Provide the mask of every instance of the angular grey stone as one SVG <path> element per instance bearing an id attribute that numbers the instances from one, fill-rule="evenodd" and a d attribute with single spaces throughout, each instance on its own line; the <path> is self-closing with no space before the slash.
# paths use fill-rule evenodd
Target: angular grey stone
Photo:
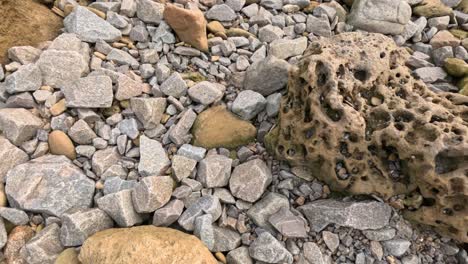
<path id="1" fill-rule="evenodd" d="M 228 5 L 224 4 L 219 4 L 221 5 L 215 5 L 206 12 L 205 15 L 207 19 L 220 21 L 223 22 L 227 22 L 232 21 L 237 18 L 236 13 Z"/>
<path id="2" fill-rule="evenodd" d="M 273 226 L 267 220 L 274 214 L 284 207 L 289 209 L 289 203 L 288 199 L 284 196 L 276 193 L 269 193 L 259 201 L 254 204 L 247 212 L 247 214 L 252 221 L 258 226 L 265 229 L 270 230 L 274 230 Z"/>
<path id="3" fill-rule="evenodd" d="M 275 213 L 268 218 L 269 223 L 285 237 L 296 238 L 303 238 L 307 237 L 307 225 L 306 220 L 295 215 L 286 207 L 282 207 L 279 211 Z"/>
<path id="4" fill-rule="evenodd" d="M 179 155 L 196 160 L 196 161 L 200 161 L 205 157 L 206 149 L 201 147 L 194 146 L 189 144 L 184 144 L 178 149 L 177 154 Z"/>
<path id="5" fill-rule="evenodd" d="M 85 145 L 87 144 L 91 144 L 94 138 L 98 137 L 97 136 L 94 132 L 84 120 L 77 120 L 79 121 L 75 122 L 73 126 L 69 129 L 68 134 L 73 141 L 79 144 Z"/>
<path id="6" fill-rule="evenodd" d="M 91 206 L 93 196 L 95 187 L 94 181 L 88 179 L 84 173 L 69 160 L 64 156 L 59 156 L 47 155 L 17 166 L 9 171 L 6 178 L 6 193 L 10 206 L 37 213 L 43 213 L 56 216 L 60 216 L 66 211 L 72 208 L 87 208 Z M 23 183 L 28 182 L 28 184 Z"/>
<path id="7" fill-rule="evenodd" d="M 136 81 L 125 75 L 120 75 L 117 80 L 115 98 L 120 101 L 127 100 L 140 95 L 143 93 L 143 85 L 140 81 Z"/>
<path id="8" fill-rule="evenodd" d="M 143 125 L 147 129 L 151 129 L 156 127 L 160 122 L 166 108 L 166 98 L 131 98 L 130 101 L 131 107 L 138 119 Z"/>
<path id="9" fill-rule="evenodd" d="M 205 215 L 198 216 L 195 220 L 195 224 L 194 235 L 200 239 L 209 250 L 213 250 L 212 249 L 215 245 L 215 240 L 212 216 L 209 214 L 203 214 Z"/>
<path id="10" fill-rule="evenodd" d="M 328 231 L 323 231 L 322 233 L 322 237 L 325 243 L 330 250 L 331 252 L 335 252 L 338 247 L 340 243 L 340 240 L 338 235 Z"/>
<path id="11" fill-rule="evenodd" d="M 406 24 L 410 21 L 412 11 L 410 6 L 407 2 L 400 0 L 356 0 L 353 4 L 350 15 L 348 16 L 347 23 L 354 26 L 356 28 L 371 32 L 375 32 L 385 34 L 391 34 L 396 35 L 402 33 Z"/>
<path id="12" fill-rule="evenodd" d="M 309 203 L 298 208 L 308 219 L 311 229 L 316 232 L 320 231 L 330 224 L 336 224 L 342 226 L 350 227 L 361 230 L 370 229 L 378 229 L 388 225 L 392 210 L 389 206 L 383 203 L 373 201 L 353 202 L 344 202 L 328 199 L 330 200 L 321 200 Z"/>
<path id="13" fill-rule="evenodd" d="M 132 139 L 136 139 L 138 136 L 139 135 L 138 124 L 135 118 L 129 118 L 121 121 L 117 126 L 121 133 L 128 136 L 128 137 Z"/>
<path id="14" fill-rule="evenodd" d="M 384 248 L 386 253 L 393 256 L 398 257 L 402 256 L 409 248 L 411 246 L 411 242 L 407 240 L 403 239 L 392 239 L 394 240 L 390 240 L 382 242 L 382 244 Z"/>
<path id="15" fill-rule="evenodd" d="M 425 67 L 423 68 L 419 68 L 414 71 L 414 74 L 425 83 L 433 83 L 437 81 L 442 81 L 446 79 L 448 75 L 447 74 L 442 68 L 438 67 Z"/>
<path id="16" fill-rule="evenodd" d="M 159 56 L 156 49 L 146 49 L 140 51 L 140 59 L 141 63 L 150 64 L 154 64 L 159 61 Z M 141 64 L 140 68 L 142 66 Z"/>
<path id="17" fill-rule="evenodd" d="M 447 46 L 443 47 L 433 50 L 432 55 L 433 60 L 436 66 L 440 66 L 441 67 L 445 64 L 445 60 L 448 58 L 450 58 L 454 57 L 454 55 L 453 48 L 450 46 Z"/>
<path id="18" fill-rule="evenodd" d="M 418 51 L 415 51 L 408 59 L 406 62 L 406 66 L 407 65 L 414 68 L 433 67 L 435 65 L 429 62 L 430 56 L 428 56 L 428 55 Z"/>
<path id="19" fill-rule="evenodd" d="M 305 50 L 307 47 L 307 38 L 305 37 L 300 37 L 298 38 L 293 40 L 285 39 L 280 39 L 273 41 L 270 45 L 270 54 L 280 59 L 286 59 L 295 56 L 302 55 Z"/>
<path id="20" fill-rule="evenodd" d="M 135 25 L 131 30 L 129 34 L 130 39 L 134 41 L 141 42 L 148 42 L 149 38 L 149 34 L 145 26 L 143 25 Z"/>
<path id="21" fill-rule="evenodd" d="M 160 3 L 150 0 L 137 0 L 137 7 L 136 14 L 137 12 L 137 17 L 146 23 L 149 23 L 158 24 L 163 20 L 164 4 Z"/>
<path id="22" fill-rule="evenodd" d="M 151 176 L 147 177 L 143 177 L 140 181 L 135 187 L 132 192 L 133 205 L 135 209 L 138 213 L 148 213 L 153 212 L 168 203 L 171 197 L 172 192 L 174 184 L 174 182 L 170 176 Z"/>
<path id="23" fill-rule="evenodd" d="M 281 0 L 261 0 L 260 3 L 260 5 L 266 8 L 271 9 L 275 9 L 279 10 L 282 9 L 283 5 L 283 1 Z"/>
<path id="24" fill-rule="evenodd" d="M 209 155 L 199 163 L 197 171 L 197 180 L 202 183 L 205 188 L 224 187 L 229 183 L 229 179 L 231 175 L 232 159 L 229 158 L 222 155 L 212 154 L 214 155 Z"/>
<path id="25" fill-rule="evenodd" d="M 67 107 L 88 108 L 108 108 L 112 106 L 113 96 L 112 81 L 110 77 L 106 76 L 90 76 L 83 78 L 81 78 L 72 83 L 66 85 L 62 87 L 62 91 L 64 94 L 66 101 Z"/>
<path id="26" fill-rule="evenodd" d="M 188 231 L 193 231 L 195 227 L 195 219 L 199 216 L 204 214 L 208 214 L 212 215 L 212 220 L 215 221 L 221 216 L 221 205 L 218 198 L 210 195 L 206 195 L 198 199 L 184 211 L 178 220 L 179 225 Z"/>
<path id="27" fill-rule="evenodd" d="M 331 6 L 324 5 L 320 5 L 313 9 L 313 15 L 317 17 L 321 17 L 323 15 L 327 16 L 330 21 L 333 21 L 335 18 L 337 12 L 335 8 Z"/>
<path id="28" fill-rule="evenodd" d="M 96 175 L 101 176 L 108 169 L 113 165 L 119 162 L 121 158 L 118 152 L 116 147 L 112 147 L 114 148 L 104 148 L 106 149 L 96 151 L 92 159 L 92 168 L 94 172 Z"/>
<path id="29" fill-rule="evenodd" d="M 113 221 L 104 211 L 98 208 L 88 208 L 84 209 L 72 209 L 63 214 L 61 218 L 62 222 L 60 234 L 60 240 L 63 246 L 67 247 L 76 246 L 81 246 L 88 237 L 100 231 L 114 227 L 113 226 Z"/>
<path id="30" fill-rule="evenodd" d="M 224 94 L 224 90 L 219 88 L 219 84 L 213 83 L 206 81 L 202 81 L 193 86 L 188 89 L 188 94 L 192 100 L 198 103 L 200 103 L 204 105 L 208 105 L 214 102 L 221 100 Z"/>
<path id="31" fill-rule="evenodd" d="M 249 202 L 255 202 L 260 198 L 272 181 L 272 177 L 270 169 L 267 166 L 264 161 L 258 159 L 254 159 L 235 167 L 229 182 L 229 186 L 232 193 L 235 197 L 243 200 Z"/>
<path id="32" fill-rule="evenodd" d="M 50 264 L 54 263 L 59 254 L 63 251 L 64 248 L 60 241 L 60 228 L 55 222 L 42 230 L 38 233 L 21 248 L 20 254 L 27 263 L 34 264 Z"/>
<path id="33" fill-rule="evenodd" d="M 120 9 L 121 4 L 118 2 L 96 2 L 92 3 L 88 6 L 94 8 L 103 12 L 106 13 L 109 11 L 118 12 Z"/>
<path id="34" fill-rule="evenodd" d="M 253 261 L 249 254 L 249 250 L 248 247 L 243 246 L 241 247 L 240 247 L 230 251 L 227 255 L 227 262 L 230 264 L 253 264 Z"/>
<path id="35" fill-rule="evenodd" d="M 183 211 L 184 207 L 184 203 L 180 200 L 176 199 L 171 201 L 161 208 L 156 210 L 154 213 L 153 220 L 153 225 L 158 226 L 168 226 L 174 223 L 179 218 Z"/>
<path id="36" fill-rule="evenodd" d="M 178 46 L 174 51 L 174 53 L 179 55 L 186 56 L 200 56 L 201 54 L 202 53 L 198 50 L 194 48 L 181 46 Z"/>
<path id="37" fill-rule="evenodd" d="M 197 163 L 197 161 L 193 159 L 180 155 L 174 155 L 172 159 L 172 169 L 173 175 L 177 181 L 181 181 L 186 178 L 187 178 L 191 175 L 194 170 Z"/>
<path id="38" fill-rule="evenodd" d="M 160 142 L 150 139 L 145 136 L 140 136 L 140 162 L 138 168 L 139 173 L 143 176 L 158 175 L 163 175 L 166 170 L 170 165 L 170 161 L 165 150 L 162 146 Z"/>
<path id="39" fill-rule="evenodd" d="M 40 119 L 25 109 L 21 108 L 7 108 L 3 109 L 0 109 L 0 131 L 2 131 L 5 137 L 12 143 L 19 146 L 26 141 L 29 140 L 35 136 L 38 129 L 42 127 L 43 123 Z"/>
<path id="40" fill-rule="evenodd" d="M 109 23 L 98 16 L 84 7 L 78 6 L 64 19 L 64 25 L 67 32 L 74 33 L 82 40 L 88 42 L 94 43 L 100 39 L 109 42 L 118 41 L 122 36 L 121 32 Z"/>
<path id="41" fill-rule="evenodd" d="M 109 11 L 108 13 L 107 11 L 106 21 L 110 23 L 113 26 L 119 29 L 123 29 L 127 27 L 128 25 L 128 19 L 124 16 L 120 15 L 115 12 L 111 11 Z"/>
<path id="42" fill-rule="evenodd" d="M 167 78 L 161 85 L 160 88 L 163 93 L 168 96 L 172 96 L 176 98 L 179 98 L 187 93 L 187 85 L 185 81 L 182 78 L 179 73 L 175 72 Z"/>
<path id="43" fill-rule="evenodd" d="M 245 56 L 239 56 L 236 61 L 236 67 L 238 71 L 245 71 L 250 65 L 250 63 L 247 57 Z"/>
<path id="44" fill-rule="evenodd" d="M 107 60 L 117 62 L 118 64 L 134 66 L 138 66 L 139 64 L 137 60 L 128 53 L 122 50 L 114 48 L 110 52 L 107 56 Z"/>
<path id="45" fill-rule="evenodd" d="M 116 222 L 118 226 L 123 227 L 129 227 L 143 222 L 143 217 L 135 211 L 132 201 L 132 190 L 123 190 L 119 192 L 106 195 L 96 200 L 98 208 L 104 211 Z"/>
<path id="46" fill-rule="evenodd" d="M 235 204 L 236 202 L 235 198 L 234 198 L 228 190 L 224 188 L 215 188 L 214 191 L 213 195 L 219 198 L 220 201 L 225 204 Z"/>
<path id="47" fill-rule="evenodd" d="M 287 83 L 288 75 L 289 65 L 286 61 L 278 59 L 272 56 L 270 56 L 262 60 L 256 62 L 251 65 L 246 72 L 244 82 L 244 90 L 252 90 L 258 92 L 264 96 L 270 95 L 271 94 L 278 90 L 285 88 Z"/>
<path id="48" fill-rule="evenodd" d="M 270 95 L 265 99 L 267 100 L 266 107 L 266 112 L 269 117 L 273 117 L 277 115 L 279 111 L 281 100 L 281 93 L 275 93 Z"/>
<path id="49" fill-rule="evenodd" d="M 192 138 L 192 135 L 190 134 L 190 130 L 197 117 L 196 113 L 190 108 L 184 112 L 176 125 L 170 130 L 169 137 L 172 142 L 179 146 L 180 145 L 187 143 L 189 143 Z"/>
<path id="50" fill-rule="evenodd" d="M 49 85 L 53 87 L 62 87 L 77 80 L 85 74 L 89 70 L 88 66 L 88 62 L 84 60 L 82 55 L 75 51 L 51 50 L 46 50 L 41 55 L 37 63 L 42 73 L 43 85 Z"/>
<path id="51" fill-rule="evenodd" d="M 10 143 L 11 142 L 2 136 L 0 136 L 0 160 L 3 162 L 0 162 L 0 182 L 4 182 L 5 177 L 8 171 L 18 165 L 27 162 L 29 159 L 29 157 L 24 151 Z"/>
<path id="52" fill-rule="evenodd" d="M 274 41 L 275 40 L 281 39 L 281 38 L 284 34 L 283 30 L 281 28 L 271 25 L 267 25 L 259 29 L 258 34 L 259 39 L 260 41 L 269 43 Z"/>
<path id="53" fill-rule="evenodd" d="M 396 233 L 396 231 L 395 229 L 390 227 L 387 227 L 382 229 L 376 230 L 365 230 L 362 232 L 369 240 L 378 241 L 384 241 L 389 240 L 395 237 Z"/>
<path id="54" fill-rule="evenodd" d="M 419 257 L 416 255 L 409 255 L 411 256 L 406 256 L 401 259 L 402 263 L 403 264 L 419 264 L 421 263 Z M 459 261 L 459 263 L 462 263 L 466 264 L 467 262 L 464 263 L 465 262 Z"/>
<path id="55" fill-rule="evenodd" d="M 0 207 L 0 216 L 16 226 L 23 225 L 25 225 L 29 223 L 29 217 L 24 211 L 13 208 L 4 207 Z"/>
<path id="56" fill-rule="evenodd" d="M 247 5 L 246 7 L 242 8 L 241 12 L 246 15 L 246 16 L 250 18 L 256 15 L 257 15 L 258 11 L 259 11 L 259 7 L 257 3 L 252 3 L 254 4 Z"/>
<path id="57" fill-rule="evenodd" d="M 249 253 L 251 257 L 259 261 L 270 263 L 293 263 L 293 257 L 291 253 L 276 239 L 268 232 L 262 232 L 257 238 L 249 247 Z"/>
<path id="58" fill-rule="evenodd" d="M 33 63 L 38 59 L 42 51 L 41 50 L 31 46 L 15 46 L 17 47 L 12 47 L 8 49 L 8 56 L 11 60 L 16 61 L 24 65 L 28 64 Z"/>
<path id="59" fill-rule="evenodd" d="M 29 92 L 21 92 L 23 93 L 18 93 L 10 96 L 7 100 L 6 103 L 6 107 L 9 108 L 24 108 L 29 109 L 33 108 L 37 105 L 36 104 L 33 97 L 32 96 Z"/>
<path id="60" fill-rule="evenodd" d="M 232 230 L 227 228 L 221 227 L 216 226 L 218 225 L 213 225 L 214 240 L 214 244 L 212 248 L 211 249 L 212 252 L 224 252 L 232 250 L 240 246 L 241 244 L 241 237 L 238 232 Z"/>
<path id="61" fill-rule="evenodd" d="M 162 21 L 161 22 L 155 32 L 150 32 L 151 37 L 152 35 L 152 41 L 155 42 L 161 42 L 168 44 L 174 44 L 176 41 L 175 35 L 171 33 L 171 28 L 166 22 Z"/>
<path id="62" fill-rule="evenodd" d="M 322 253 L 319 247 L 315 243 L 311 242 L 305 242 L 303 246 L 303 250 L 304 258 L 311 263 L 322 264 L 326 264 L 325 257 Z"/>
<path id="63" fill-rule="evenodd" d="M 6 91 L 11 94 L 29 91 L 36 91 L 41 87 L 42 83 L 42 78 L 40 69 L 34 64 L 29 64 L 22 66 L 16 71 L 13 74 L 9 75 L 5 78 L 5 83 Z"/>
<path id="64" fill-rule="evenodd" d="M 245 120 L 249 120 L 253 118 L 265 108 L 266 104 L 266 100 L 261 94 L 251 90 L 245 90 L 240 92 L 234 101 L 232 105 L 232 112 L 236 114 Z"/>
<path id="65" fill-rule="evenodd" d="M 121 4 L 120 11 L 121 14 L 130 18 L 134 16 L 136 12 L 137 8 L 137 4 L 135 0 L 122 0 Z"/>
<path id="66" fill-rule="evenodd" d="M 232 9 L 237 12 L 240 11 L 245 4 L 247 2 L 244 0 L 228 0 L 224 2 L 226 3 L 224 4 L 228 5 Z"/>
<path id="67" fill-rule="evenodd" d="M 106 177 L 104 184 L 104 188 L 103 191 L 104 195 L 105 195 L 118 192 L 124 190 L 129 189 L 133 189 L 137 184 L 138 183 L 134 180 L 124 180 L 119 177 Z"/>
<path id="68" fill-rule="evenodd" d="M 318 18 L 314 16 L 310 15 L 308 15 L 306 23 L 306 30 L 311 33 L 318 36 L 327 37 L 331 37 L 331 28 L 330 23 L 327 16 L 322 16 Z"/>

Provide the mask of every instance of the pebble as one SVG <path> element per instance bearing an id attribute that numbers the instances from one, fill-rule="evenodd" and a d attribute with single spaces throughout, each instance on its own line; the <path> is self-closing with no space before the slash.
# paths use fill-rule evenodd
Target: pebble
<path id="1" fill-rule="evenodd" d="M 142 176 L 159 175 L 164 175 L 164 173 L 170 165 L 170 161 L 167 154 L 165 150 L 162 146 L 160 142 L 151 139 L 145 136 L 140 136 L 140 161 L 138 167 L 138 171 Z"/>
<path id="2" fill-rule="evenodd" d="M 249 252 L 251 257 L 259 261 L 270 263 L 293 263 L 293 258 L 291 253 L 287 251 L 285 247 L 268 232 L 262 232 L 258 237 L 249 247 Z"/>
<path id="3" fill-rule="evenodd" d="M 228 185 L 231 174 L 232 159 L 226 157 L 222 155 L 209 155 L 204 159 L 199 162 L 197 169 L 197 180 L 206 188 L 223 187 Z"/>

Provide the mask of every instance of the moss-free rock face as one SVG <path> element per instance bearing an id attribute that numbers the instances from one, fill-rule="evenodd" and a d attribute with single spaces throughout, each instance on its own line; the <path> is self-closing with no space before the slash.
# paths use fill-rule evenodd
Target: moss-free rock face
<path id="1" fill-rule="evenodd" d="M 203 147 L 208 149 L 221 147 L 230 148 L 230 149 L 247 144 L 255 140 L 256 134 L 256 128 L 250 122 L 242 120 L 227 110 L 225 106 L 216 106 L 202 112 L 197 118 L 192 129 L 193 139 L 193 145 Z"/>
<path id="2" fill-rule="evenodd" d="M 406 50 L 397 47 L 391 39 L 379 34 L 347 33 L 312 43 L 297 68 L 290 73 L 287 94 L 282 100 L 278 127 L 267 138 L 267 146 L 279 157 L 289 161 L 292 165 L 308 167 L 313 175 L 327 183 L 332 189 L 357 194 L 374 194 L 387 199 L 395 195 L 421 196 L 422 203 L 407 211 L 407 216 L 421 223 L 430 225 L 460 241 L 468 242 L 468 184 L 466 174 L 468 170 L 468 108 L 465 104 L 468 98 L 455 94 L 435 94 L 428 89 L 423 82 L 414 79 L 404 63 L 409 55 Z"/>
<path id="3" fill-rule="evenodd" d="M 136 263 L 140 264 L 169 263 L 180 264 L 184 263 L 199 264 L 217 264 L 216 260 L 210 252 L 197 237 L 172 229 L 163 227 L 147 226 L 140 226 L 129 228 L 120 228 L 108 229 L 97 233 L 86 240 L 81 249 L 79 256 L 79 260 L 84 264 L 121 264 Z"/>

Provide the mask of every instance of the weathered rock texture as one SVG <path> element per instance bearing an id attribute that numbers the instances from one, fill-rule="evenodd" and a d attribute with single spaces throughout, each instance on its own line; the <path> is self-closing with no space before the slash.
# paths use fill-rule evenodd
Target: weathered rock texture
<path id="1" fill-rule="evenodd" d="M 468 218 L 468 148 L 467 127 L 468 115 L 467 98 L 452 94 L 434 94 L 419 80 L 414 79 L 405 64 L 408 54 L 406 50 L 397 47 L 391 39 L 379 34 L 347 33 L 312 43 L 297 67 L 291 71 L 287 95 L 282 99 L 279 124 L 267 137 L 267 145 L 278 156 L 288 161 L 293 165 L 307 167 L 313 176 L 325 181 L 332 189 L 357 194 L 375 194 L 385 198 L 404 193 L 418 202 L 407 208 L 406 214 L 409 218 L 431 226 L 461 241 L 468 242 Z"/>

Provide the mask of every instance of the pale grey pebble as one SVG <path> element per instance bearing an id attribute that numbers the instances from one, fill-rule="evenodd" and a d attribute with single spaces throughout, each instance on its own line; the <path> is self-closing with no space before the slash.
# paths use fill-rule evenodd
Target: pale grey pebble
<path id="1" fill-rule="evenodd" d="M 197 181 L 201 182 L 205 188 L 223 187 L 228 185 L 231 174 L 232 159 L 229 158 L 222 155 L 213 154 L 208 156 L 199 162 L 197 170 Z"/>
<path id="2" fill-rule="evenodd" d="M 132 199 L 132 190 L 127 189 L 114 193 L 109 194 L 97 199 L 97 206 L 104 211 L 116 222 L 118 226 L 123 227 L 130 227 L 143 222 L 144 216 L 136 212 L 133 206 Z"/>
<path id="3" fill-rule="evenodd" d="M 232 250 L 240 246 L 241 244 L 241 237 L 238 232 L 228 228 L 222 227 L 216 226 L 218 225 L 213 225 L 214 243 L 213 247 L 211 249 L 212 252 L 224 252 Z"/>
<path id="4" fill-rule="evenodd" d="M 384 246 L 385 252 L 389 255 L 393 255 L 391 256 L 399 257 L 406 253 L 406 252 L 409 248 L 411 246 L 411 242 L 407 240 L 403 239 L 391 239 L 393 240 L 389 240 L 382 242 L 383 248 Z"/>
<path id="5" fill-rule="evenodd" d="M 212 220 L 215 221 L 221 216 L 221 205 L 218 198 L 211 195 L 207 195 L 202 197 L 198 199 L 190 206 L 185 210 L 178 220 L 179 225 L 183 227 L 186 230 L 190 231 L 194 230 L 196 217 L 200 216 L 204 214 L 212 214 Z"/>
<path id="6" fill-rule="evenodd" d="M 288 199 L 283 195 L 276 193 L 269 192 L 260 200 L 254 204 L 246 204 L 245 209 L 248 209 L 247 214 L 252 221 L 258 226 L 269 231 L 274 232 L 274 227 L 267 221 L 270 217 L 283 207 L 289 208 L 290 206 Z M 240 210 L 245 208 L 241 205 L 242 200 L 237 200 L 236 205 Z"/>
<path id="7" fill-rule="evenodd" d="M 308 236 L 307 233 L 308 230 L 306 220 L 293 214 L 288 208 L 282 207 L 275 213 L 268 218 L 269 223 L 279 232 L 285 237 L 296 238 L 304 238 Z M 324 235 L 324 239 L 326 242 L 325 237 Z M 330 250 L 335 251 L 330 248 Z"/>
<path id="8" fill-rule="evenodd" d="M 258 159 L 254 159 L 238 166 L 233 169 L 232 175 L 229 181 L 229 187 L 232 193 L 235 197 L 243 200 L 249 202 L 255 202 L 260 198 L 272 181 L 272 175 L 270 170 L 263 160 Z"/>
<path id="9" fill-rule="evenodd" d="M 447 74 L 442 68 L 438 67 L 422 67 L 424 68 L 419 68 L 414 71 L 414 74 L 425 83 L 433 83 L 437 81 L 442 81 L 446 79 L 448 75 Z"/>
<path id="10" fill-rule="evenodd" d="M 135 186 L 132 191 L 132 197 L 133 205 L 135 209 L 138 213 L 150 213 L 160 208 L 169 202 L 170 200 L 173 188 L 174 182 L 170 176 L 148 176 L 140 180 Z"/>
<path id="11" fill-rule="evenodd" d="M 227 255 L 227 262 L 231 264 L 253 264 L 253 261 L 249 254 L 249 250 L 247 246 L 242 246 L 230 251 Z"/>
<path id="12" fill-rule="evenodd" d="M 21 225 L 25 225 L 29 223 L 29 216 L 23 211 L 15 208 L 1 207 L 0 208 L 0 216 L 5 219 L 9 221 L 11 223 L 17 226 Z"/>
<path id="13" fill-rule="evenodd" d="M 267 103 L 266 99 L 259 93 L 251 90 L 245 90 L 240 92 L 234 101 L 232 107 L 232 112 L 236 114 L 245 120 L 249 120 L 253 118 L 264 109 Z"/>
<path id="14" fill-rule="evenodd" d="M 386 227 L 381 229 L 375 230 L 364 230 L 363 232 L 364 236 L 370 240 L 379 241 L 384 241 L 389 240 L 395 237 L 396 233 L 396 229 L 390 227 Z"/>
<path id="15" fill-rule="evenodd" d="M 249 247 L 249 253 L 251 257 L 259 261 L 270 263 L 293 263 L 293 258 L 291 253 L 276 239 L 268 232 L 262 232 Z"/>
<path id="16" fill-rule="evenodd" d="M 194 235 L 200 239 L 205 245 L 209 250 L 212 250 L 215 245 L 215 240 L 213 224 L 212 215 L 208 214 L 205 214 L 200 216 L 196 217 L 195 222 Z"/>
<path id="17" fill-rule="evenodd" d="M 236 14 L 229 5 L 225 4 L 221 4 L 219 5 L 215 5 L 208 10 L 205 14 L 206 18 L 210 19 L 211 20 L 215 20 L 223 22 L 227 22 L 236 19 Z"/>

